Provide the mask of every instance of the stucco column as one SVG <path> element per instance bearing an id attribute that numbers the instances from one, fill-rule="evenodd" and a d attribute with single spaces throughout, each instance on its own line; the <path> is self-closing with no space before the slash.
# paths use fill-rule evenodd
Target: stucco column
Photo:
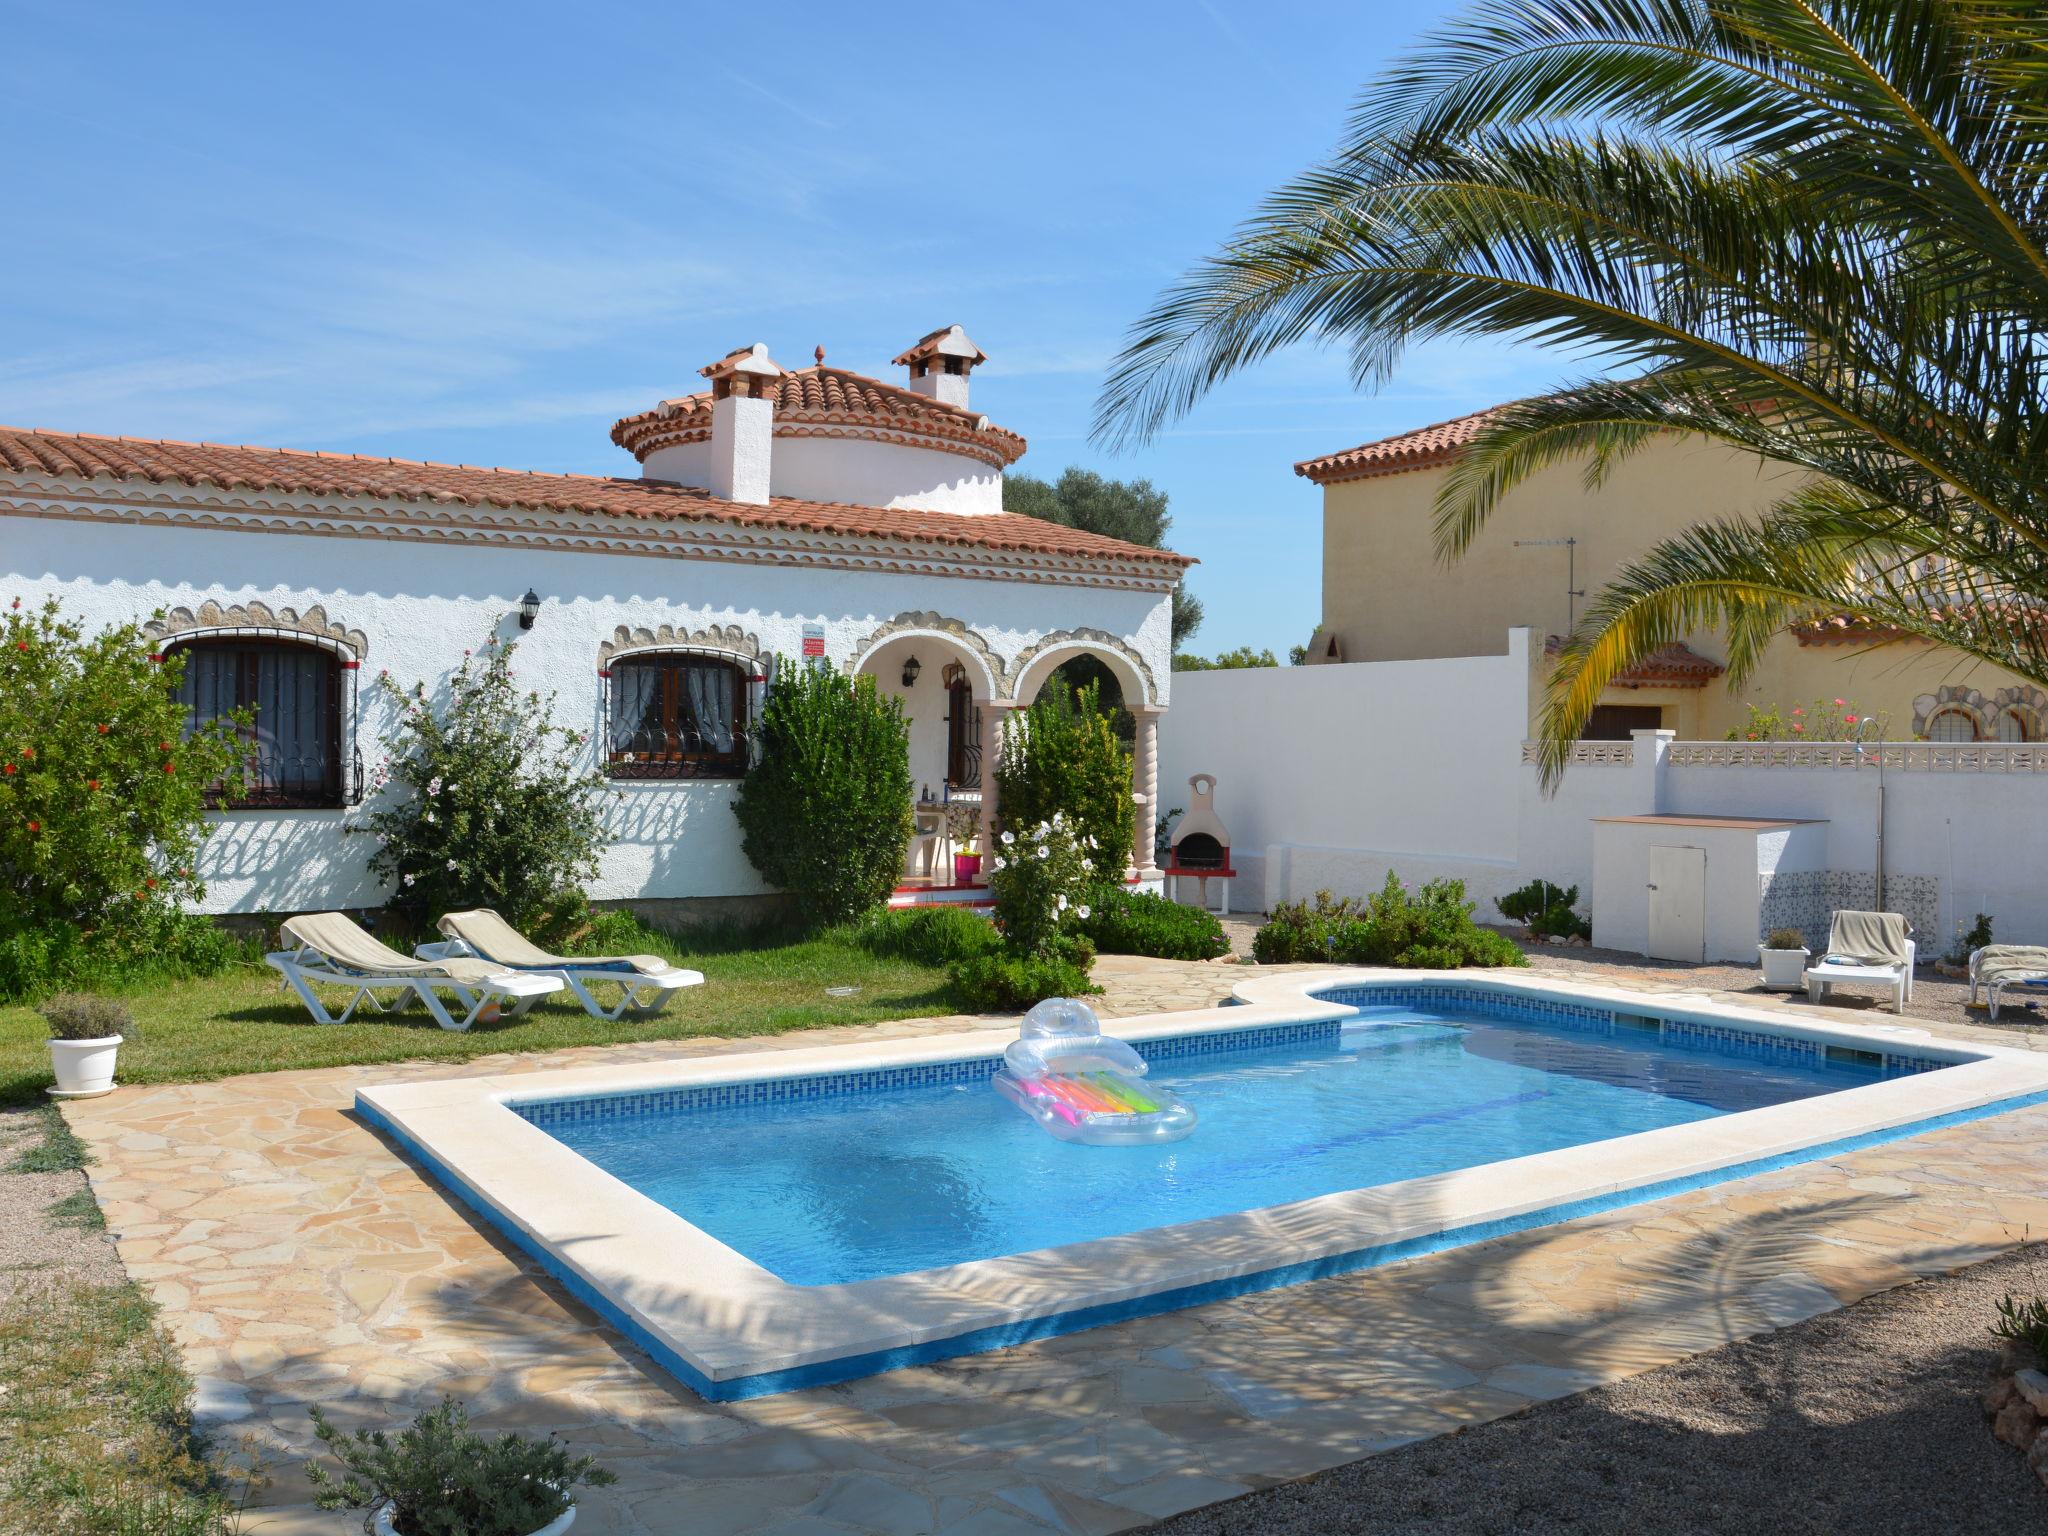
<path id="1" fill-rule="evenodd" d="M 983 700 L 976 702 L 982 716 L 982 751 L 980 769 L 982 803 L 980 824 L 984 857 L 992 862 L 998 805 L 996 770 L 1009 717 L 1019 706 L 1010 701 Z"/>
<path id="2" fill-rule="evenodd" d="M 1133 873 L 1142 881 L 1162 878 L 1155 856 L 1156 837 L 1158 758 L 1157 733 L 1159 709 L 1149 707 L 1132 710 L 1136 725 L 1133 757 L 1134 821 Z"/>

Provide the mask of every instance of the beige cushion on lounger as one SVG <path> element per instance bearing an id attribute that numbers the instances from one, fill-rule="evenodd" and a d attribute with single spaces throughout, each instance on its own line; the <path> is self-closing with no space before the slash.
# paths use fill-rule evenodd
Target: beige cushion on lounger
<path id="1" fill-rule="evenodd" d="M 437 925 L 444 934 L 462 941 L 477 953 L 505 965 L 523 969 L 558 969 L 631 971 L 643 975 L 662 975 L 674 969 L 670 962 L 652 955 L 564 957 L 540 950 L 492 909 L 476 909 L 446 914 Z"/>
<path id="2" fill-rule="evenodd" d="M 1977 952 L 1973 962 L 1975 979 L 1982 984 L 1997 984 L 2003 977 L 2024 978 L 2048 974 L 2048 946 L 2012 945 L 1987 945 Z"/>
<path id="3" fill-rule="evenodd" d="M 1834 914 L 1829 943 L 1823 958 L 1826 963 L 1889 967 L 1906 965 L 1908 957 L 1909 926 L 1903 914 L 1875 912 L 1839 911 Z"/>
<path id="4" fill-rule="evenodd" d="M 470 986 L 505 975 L 506 966 L 466 957 L 429 962 L 401 954 L 382 943 L 344 913 L 330 912 L 301 915 L 287 920 L 280 929 L 288 942 L 316 951 L 342 969 L 367 975 L 383 975 L 441 979 Z"/>

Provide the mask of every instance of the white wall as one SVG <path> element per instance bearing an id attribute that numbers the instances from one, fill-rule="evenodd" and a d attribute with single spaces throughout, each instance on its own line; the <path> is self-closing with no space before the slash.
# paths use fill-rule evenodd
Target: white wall
<path id="1" fill-rule="evenodd" d="M 1785 750 L 1767 767 L 1748 743 L 1671 743 L 1667 733 L 1644 733 L 1633 743 L 1584 746 L 1553 792 L 1544 792 L 1536 766 L 1522 761 L 1527 632 L 1513 630 L 1508 656 L 1176 674 L 1174 707 L 1161 722 L 1161 805 L 1185 805 L 1187 777 L 1203 770 L 1219 776 L 1216 807 L 1231 836 L 1241 906 L 1303 898 L 1321 887 L 1356 896 L 1377 887 L 1391 868 L 1409 882 L 1446 874 L 1464 879 L 1486 918 L 1494 895 L 1537 878 L 1580 887 L 1579 910 L 1593 910 L 1593 818 L 1658 813 L 1825 821 L 1781 866 L 1744 872 L 1743 881 L 1811 876 L 1802 925 L 1825 921 L 1825 911 L 1871 900 L 1879 776 L 1873 758 L 1828 767 L 1829 755 Z M 1991 914 L 1999 940 L 2048 943 L 2048 745 L 1957 747 L 1893 744 L 1886 748 L 1886 904 L 1914 919 L 1924 954 L 1942 951 L 1979 910 Z M 1730 923 L 1741 903 L 1730 888 L 1718 901 Z M 1717 949 L 1742 948 L 1722 931 Z"/>
<path id="2" fill-rule="evenodd" d="M 1184 673 L 1174 677 L 1174 707 L 1161 719 L 1161 808 L 1187 804 L 1187 780 L 1198 771 L 1217 775 L 1215 810 L 1228 830 L 1245 900 L 1295 900 L 1323 887 L 1353 893 L 1379 886 L 1390 867 L 1410 879 L 1454 873 L 1483 901 L 1515 883 L 1521 740 L 1527 715 L 1528 631 L 1514 630 L 1505 656 Z"/>
<path id="3" fill-rule="evenodd" d="M 380 671 L 440 691 L 464 652 L 493 632 L 517 641 L 520 681 L 556 696 L 556 718 L 593 732 L 592 763 L 600 736 L 599 646 L 619 626 L 739 624 L 769 651 L 796 657 L 806 622 L 821 624 L 835 666 L 886 620 L 925 609 L 965 620 L 1007 661 L 1048 632 L 1087 626 L 1115 634 L 1142 654 L 1165 683 L 1171 606 L 1163 593 L 566 551 L 228 531 L 178 526 L 115 525 L 0 515 L 0 601 L 19 595 L 26 605 L 53 595 L 89 628 L 143 619 L 156 609 L 260 601 L 272 608 L 324 605 L 332 621 L 367 634 L 356 737 L 367 769 L 373 768 L 390 718 L 372 682 Z M 590 893 L 597 898 L 722 896 L 758 892 L 760 882 L 741 851 L 730 783 L 620 782 L 606 812 L 617 838 Z M 201 857 L 210 911 L 250 911 L 375 904 L 380 895 L 364 871 L 369 839 L 343 831 L 362 817 L 358 810 L 227 813 Z M 544 598 L 537 625 L 522 636 L 513 617 L 518 598 L 530 585 Z M 938 656 L 928 656 L 919 688 L 938 696 Z"/>
<path id="4" fill-rule="evenodd" d="M 791 436 L 779 429 L 773 436 L 768 480 L 773 496 L 868 506 L 911 508 L 975 515 L 1001 512 L 1002 473 L 979 459 L 929 448 L 857 438 Z M 668 446 L 649 454 L 642 467 L 645 477 L 707 488 L 713 483 L 713 451 L 709 441 Z"/>

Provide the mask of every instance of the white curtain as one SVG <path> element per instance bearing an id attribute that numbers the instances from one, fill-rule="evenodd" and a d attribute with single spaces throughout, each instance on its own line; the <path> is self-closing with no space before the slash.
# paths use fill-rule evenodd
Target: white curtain
<path id="1" fill-rule="evenodd" d="M 732 706 L 734 689 L 732 674 L 726 666 L 713 664 L 689 664 L 684 669 L 688 701 L 699 736 L 707 748 L 719 754 L 731 753 L 734 743 Z"/>
<path id="2" fill-rule="evenodd" d="M 613 754 L 661 750 L 661 722 L 659 717 L 660 669 L 655 665 L 628 665 L 616 669 L 612 678 L 611 749 Z"/>

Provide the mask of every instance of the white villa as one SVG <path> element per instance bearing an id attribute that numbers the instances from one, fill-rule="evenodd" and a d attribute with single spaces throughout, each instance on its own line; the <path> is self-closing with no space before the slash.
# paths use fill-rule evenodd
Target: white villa
<path id="1" fill-rule="evenodd" d="M 956 325 L 927 335 L 894 360 L 908 376 L 896 385 L 824 364 L 785 370 L 757 343 L 702 368 L 709 387 L 618 420 L 611 438 L 640 462 L 638 478 L 565 475 L 300 451 L 0 429 L 0 597 L 58 601 L 89 625 L 146 620 L 159 653 L 188 652 L 185 687 L 196 715 L 255 705 L 260 765 L 255 795 L 223 813 L 203 856 L 209 911 L 276 913 L 380 904 L 363 839 L 344 838 L 392 722 L 377 691 L 358 685 L 363 667 L 433 690 L 489 634 L 517 640 L 520 681 L 557 694 L 557 719 L 589 724 L 593 756 L 622 791 L 608 809 L 616 836 L 591 895 L 681 914 L 768 894 L 745 858 L 731 805 L 747 764 L 745 731 L 776 658 L 809 658 L 874 677 L 911 718 L 911 771 L 921 799 L 977 798 L 984 818 L 996 811 L 992 769 L 1004 713 L 1028 704 L 1055 666 L 1086 653 L 1109 666 L 1137 720 L 1138 859 L 1149 866 L 1159 715 L 1169 701 L 1170 594 L 1188 559 L 1001 511 L 1002 474 L 1027 445 L 969 407 L 970 376 L 984 356 Z M 928 841 L 905 879 L 929 869 Z"/>

